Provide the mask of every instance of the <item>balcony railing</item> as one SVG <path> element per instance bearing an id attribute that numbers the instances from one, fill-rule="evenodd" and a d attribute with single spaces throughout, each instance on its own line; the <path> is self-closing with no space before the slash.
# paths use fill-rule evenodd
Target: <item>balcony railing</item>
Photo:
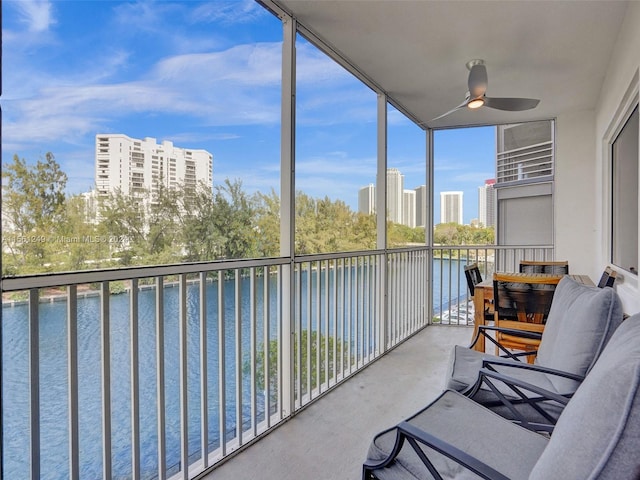
<path id="1" fill-rule="evenodd" d="M 495 269 L 515 270 L 520 259 L 548 259 L 553 253 L 551 248 L 461 247 L 433 248 L 423 247 L 402 250 L 318 255 L 304 257 L 233 261 L 43 275 L 3 279 L 3 294 L 15 297 L 3 303 L 3 470 L 7 478 L 55 478 L 191 478 L 253 441 L 419 330 L 433 318 L 442 323 L 472 324 L 472 316 L 455 323 L 451 312 L 468 298 L 463 268 L 468 261 L 477 261 L 486 276 Z"/>

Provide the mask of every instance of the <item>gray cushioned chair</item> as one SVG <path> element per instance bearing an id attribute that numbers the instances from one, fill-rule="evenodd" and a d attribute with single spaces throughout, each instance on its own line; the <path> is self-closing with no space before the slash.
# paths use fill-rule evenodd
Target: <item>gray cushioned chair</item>
<path id="1" fill-rule="evenodd" d="M 539 480 L 560 479 L 637 480 L 640 476 L 640 343 L 640 313 L 626 320 L 616 331 L 595 364 L 564 409 L 550 438 L 533 432 L 507 420 L 457 392 L 447 390 L 427 407 L 397 426 L 383 432 L 374 438 L 363 466 L 363 479 L 395 480 L 408 479 L 520 479 Z"/>
<path id="2" fill-rule="evenodd" d="M 497 398 L 485 385 L 478 389 L 478 372 L 488 363 L 494 363 L 496 371 L 540 387 L 554 393 L 565 395 L 573 393 L 597 359 L 610 337 L 623 320 L 623 313 L 619 298 L 613 289 L 588 286 L 577 282 L 569 277 L 564 277 L 556 288 L 539 349 L 533 368 L 522 368 L 522 362 L 510 358 L 505 359 L 460 346 L 453 347 L 446 379 L 446 388 L 473 395 L 475 400 L 488 405 Z M 499 389 L 509 398 L 518 398 L 510 388 L 500 384 Z M 559 413 L 558 404 L 551 404 L 550 413 L 555 419 Z M 538 415 L 534 414 L 530 421 L 542 421 Z M 546 422 L 552 421 L 547 417 Z"/>

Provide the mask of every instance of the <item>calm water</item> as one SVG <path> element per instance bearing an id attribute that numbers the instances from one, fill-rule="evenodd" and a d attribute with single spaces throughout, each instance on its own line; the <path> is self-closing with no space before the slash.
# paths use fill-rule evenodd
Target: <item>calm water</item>
<path id="1" fill-rule="evenodd" d="M 63 479 L 68 477 L 67 307 L 65 302 L 40 304 L 40 372 L 41 478 Z M 24 478 L 30 470 L 29 435 L 28 306 L 3 307 L 2 315 L 3 478 Z M 78 332 L 80 460 L 82 478 L 102 478 L 102 441 L 100 363 L 101 350 L 100 297 L 78 298 Z M 113 295 L 110 302 L 111 326 L 112 467 L 115 478 L 131 478 L 129 295 Z M 155 478 L 157 470 L 157 438 L 155 289 L 139 292 L 139 346 L 141 469 L 145 478 Z M 165 288 L 164 301 L 167 463 L 171 471 L 178 471 L 180 446 L 179 401 L 178 288 Z M 187 288 L 188 320 L 187 334 L 188 350 L 189 453 L 195 457 L 200 457 L 199 324 L 198 320 L 199 302 L 198 285 Z M 210 451 L 219 446 L 218 397 L 218 303 L 217 282 L 207 285 L 208 383 L 209 425 Z M 228 432 L 235 429 L 236 365 L 235 348 L 235 290 L 233 280 L 225 283 L 225 309 L 226 421 Z M 439 304 L 441 298 L 448 302 L 447 292 L 440 293 L 440 274 L 448 286 L 449 275 L 454 285 L 459 283 L 458 263 L 446 261 L 434 260 L 434 303 Z M 247 365 L 250 353 L 249 297 L 242 295 L 242 363 Z M 270 339 L 277 337 L 276 280 L 271 278 Z M 262 321 L 263 289 L 257 287 L 257 339 L 261 350 L 264 327 Z M 243 375 L 243 418 L 250 419 L 250 388 L 248 375 Z M 258 394 L 259 421 L 264 418 L 264 397 Z M 242 279 L 242 292 L 249 292 L 249 279 Z M 302 275 L 303 289 L 306 289 L 306 276 Z M 324 294 L 324 281 L 320 284 Z"/>

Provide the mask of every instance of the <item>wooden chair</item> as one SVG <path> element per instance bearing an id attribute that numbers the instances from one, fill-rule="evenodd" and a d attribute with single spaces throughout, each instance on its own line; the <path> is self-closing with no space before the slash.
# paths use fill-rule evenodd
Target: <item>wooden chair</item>
<path id="1" fill-rule="evenodd" d="M 472 263 L 474 264 L 469 264 L 464 267 L 464 270 L 467 283 L 470 292 L 470 296 L 474 298 L 475 290 L 475 286 L 483 281 L 482 276 L 478 267 L 477 263 Z M 491 299 L 490 303 L 484 306 L 484 311 L 485 321 L 493 321 L 494 317 L 494 311 L 492 305 L 494 299 Z"/>
<path id="2" fill-rule="evenodd" d="M 560 274 L 569 274 L 569 268 L 568 261 L 535 261 L 523 260 L 520 262 L 519 269 L 520 273 L 537 273 Z"/>
<path id="3" fill-rule="evenodd" d="M 599 281 L 597 286 L 600 288 L 609 287 L 613 287 L 618 273 L 609 266 L 607 266 L 604 271 Z"/>
<path id="4" fill-rule="evenodd" d="M 528 338 L 524 332 L 531 332 L 542 333 L 548 316 L 556 286 L 563 276 L 533 274 L 525 276 L 501 273 L 495 273 L 493 277 L 494 287 L 494 321 L 496 327 L 523 331 L 522 336 L 496 332 L 496 339 L 504 348 L 527 351 L 536 350 L 540 343 L 539 338 Z M 531 364 L 534 359 L 532 354 L 528 359 Z M 496 347 L 496 356 L 499 353 Z"/>

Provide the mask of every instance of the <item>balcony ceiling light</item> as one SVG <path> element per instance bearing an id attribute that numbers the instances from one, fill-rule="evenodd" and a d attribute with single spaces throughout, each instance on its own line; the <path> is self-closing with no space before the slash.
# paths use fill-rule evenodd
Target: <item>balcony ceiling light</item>
<path id="1" fill-rule="evenodd" d="M 472 100 L 467 103 L 467 107 L 471 109 L 476 109 L 484 105 L 485 101 L 482 97 L 479 97 Z"/>

